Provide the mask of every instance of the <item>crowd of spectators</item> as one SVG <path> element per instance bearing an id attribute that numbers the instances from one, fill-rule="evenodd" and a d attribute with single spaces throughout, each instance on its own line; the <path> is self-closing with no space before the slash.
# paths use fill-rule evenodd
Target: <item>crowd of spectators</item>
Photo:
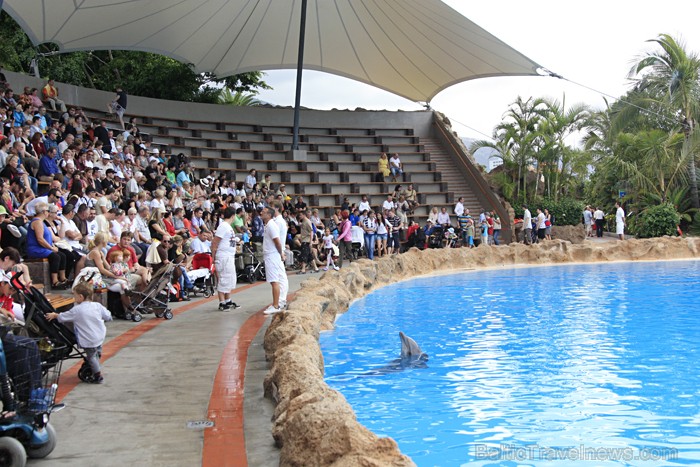
<path id="1" fill-rule="evenodd" d="M 88 263 L 114 284 L 121 284 L 117 273 L 109 267 L 117 260 L 107 252 L 114 247 L 129 250 L 126 258 L 120 258 L 140 280 L 129 287 L 146 284 L 150 272 L 189 253 L 208 252 L 224 208 L 233 207 L 235 214 L 231 221 L 235 234 L 250 242 L 261 243 L 265 228 L 260 216 L 262 209 L 277 204 L 289 228 L 285 247 L 298 253 L 286 255 L 289 267 L 296 262 L 303 272 L 342 266 L 344 260 L 357 258 L 357 242 L 367 258 L 398 253 L 407 245 L 424 246 L 420 241 L 408 241 L 419 227 L 412 219 L 420 200 L 414 184 L 397 184 L 381 203 L 372 206 L 366 195 L 355 205 L 347 199 L 325 220 L 316 209 L 310 209 L 302 195 L 290 193 L 284 183 L 272 184 L 269 174 L 262 176 L 252 168 L 244 179 L 236 180 L 230 171 L 213 172 L 199 179 L 184 154 L 171 154 L 151 144 L 148 135 L 142 134 L 134 117 L 120 129 L 112 128 L 106 120 L 90 120 L 80 107 L 66 106 L 51 79 L 41 91 L 27 87 L 18 97 L 9 86 L 2 94 L 0 113 L 4 133 L 0 136 L 0 246 L 18 248 L 27 259 L 47 258 L 53 287 L 62 288 Z M 490 213 L 483 213 L 477 222 L 464 209 L 461 197 L 452 212 L 456 219 L 454 226 L 445 208 L 433 210 L 423 231 L 428 239 L 440 227 L 440 244 L 473 246 L 485 229 L 488 243 L 499 244 L 500 220 Z M 379 173 L 396 181 L 404 174 L 399 155 L 380 155 Z M 108 108 L 122 119 L 126 104 L 125 95 L 120 89 Z M 193 284 L 182 281 L 183 292 Z"/>

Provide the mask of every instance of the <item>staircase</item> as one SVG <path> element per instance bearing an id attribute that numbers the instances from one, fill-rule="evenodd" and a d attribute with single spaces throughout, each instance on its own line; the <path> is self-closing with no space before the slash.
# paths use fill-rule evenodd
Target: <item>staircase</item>
<path id="1" fill-rule="evenodd" d="M 437 171 L 441 174 L 442 182 L 447 183 L 448 188 L 448 192 L 454 195 L 454 205 L 460 197 L 464 197 L 464 203 L 465 208 L 469 209 L 472 215 L 480 213 L 483 208 L 477 197 L 463 176 L 455 167 L 455 163 L 450 155 L 446 152 L 441 144 L 435 139 L 422 137 L 420 142 L 424 147 L 426 152 L 430 154 L 430 161 L 435 163 Z M 447 212 L 452 213 L 451 207 Z"/>

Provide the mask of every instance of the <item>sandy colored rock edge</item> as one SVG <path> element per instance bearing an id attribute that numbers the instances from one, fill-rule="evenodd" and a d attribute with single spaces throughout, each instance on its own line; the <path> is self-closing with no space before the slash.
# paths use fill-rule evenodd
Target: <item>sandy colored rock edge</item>
<path id="1" fill-rule="evenodd" d="M 280 466 L 407 466 L 415 464 L 399 451 L 397 444 L 391 438 L 380 438 L 357 422 L 354 412 L 343 396 L 323 382 L 324 364 L 318 341 L 320 330 L 332 329 L 336 314 L 345 312 L 352 301 L 365 295 L 374 289 L 414 277 L 438 272 L 474 268 L 597 262 L 682 259 L 698 258 L 700 238 L 660 238 L 619 242 L 574 244 L 559 239 L 532 246 L 513 244 L 507 246 L 432 250 L 421 251 L 414 249 L 401 255 L 386 257 L 374 261 L 360 260 L 341 270 L 305 281 L 286 313 L 275 316 L 265 334 L 264 347 L 271 368 L 264 381 L 265 395 L 276 402 L 273 420 L 273 436 L 280 451 Z"/>

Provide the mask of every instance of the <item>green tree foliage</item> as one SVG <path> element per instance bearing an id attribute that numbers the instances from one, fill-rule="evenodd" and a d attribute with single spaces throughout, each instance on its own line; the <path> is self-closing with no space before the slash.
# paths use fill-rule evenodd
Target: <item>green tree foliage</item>
<path id="1" fill-rule="evenodd" d="M 640 214 L 638 221 L 635 226 L 635 232 L 638 237 L 643 238 L 649 238 L 667 235 L 675 235 L 678 226 L 680 222 L 681 217 L 672 204 L 668 203 L 664 203 L 650 207 Z"/>
<path id="2" fill-rule="evenodd" d="M 118 85 L 134 95 L 172 100 L 218 103 L 222 87 L 237 93 L 257 94 L 259 89 L 270 89 L 263 79 L 263 72 L 250 72 L 219 79 L 215 75 L 195 73 L 191 66 L 161 55 L 143 52 L 121 51 L 96 51 L 59 54 L 54 46 L 44 44 L 36 48 L 14 20 L 3 11 L 0 15 L 0 67 L 17 72 L 30 73 L 30 61 L 37 57 L 41 76 L 81 86 L 111 91 Z"/>
<path id="3" fill-rule="evenodd" d="M 547 209 L 554 219 L 554 225 L 577 225 L 581 224 L 582 214 L 584 207 L 584 203 L 576 199 L 568 197 L 560 197 L 559 199 L 545 198 L 537 205 L 543 209 Z"/>

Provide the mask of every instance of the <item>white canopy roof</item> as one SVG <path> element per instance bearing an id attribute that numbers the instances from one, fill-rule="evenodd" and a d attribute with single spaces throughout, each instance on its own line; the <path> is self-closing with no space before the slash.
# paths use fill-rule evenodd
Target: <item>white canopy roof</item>
<path id="1" fill-rule="evenodd" d="M 138 50 L 159 53 L 193 65 L 197 72 L 211 72 L 220 77 L 249 71 L 296 68 L 301 0 L 4 0 L 4 8 L 23 28 L 35 44 L 55 42 L 62 51 L 113 49 Z M 537 64 L 438 0 L 308 0 L 308 6 L 304 68 L 318 70 L 358 80 L 413 100 L 429 102 L 437 93 L 455 83 L 482 77 L 516 75 L 536 75 Z"/>

